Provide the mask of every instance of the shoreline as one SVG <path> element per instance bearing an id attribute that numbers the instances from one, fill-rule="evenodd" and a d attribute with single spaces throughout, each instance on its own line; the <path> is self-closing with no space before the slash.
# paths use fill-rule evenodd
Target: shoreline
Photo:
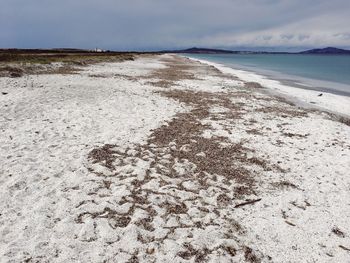
<path id="1" fill-rule="evenodd" d="M 225 66 L 235 69 L 240 70 L 259 75 L 271 80 L 279 81 L 281 84 L 293 87 L 302 89 L 328 93 L 341 96 L 350 97 L 350 92 L 345 89 L 350 85 L 343 83 L 338 82 L 334 82 L 327 80 L 315 79 L 294 75 L 279 72 L 271 70 L 263 69 L 256 66 L 256 69 L 241 65 L 237 64 L 231 64 Z M 333 86 L 331 85 L 338 87 L 334 89 L 327 88 L 327 86 Z"/>
<path id="2" fill-rule="evenodd" d="M 348 96 L 336 94 L 325 91 L 304 88 L 296 82 L 290 84 L 295 84 L 295 86 L 289 85 L 288 81 L 270 79 L 269 77 L 253 72 L 241 69 L 236 69 L 226 65 L 202 59 L 199 59 L 184 55 L 179 56 L 208 65 L 213 66 L 224 73 L 235 75 L 244 82 L 254 82 L 258 83 L 263 87 L 272 92 L 273 94 L 282 96 L 285 98 L 290 100 L 300 106 L 308 108 L 313 108 L 330 112 L 330 113 L 338 115 L 348 118 L 350 117 L 350 97 Z"/>
<path id="3" fill-rule="evenodd" d="M 298 87 L 304 89 L 330 93 L 332 94 L 350 97 L 350 89 L 349 91 L 350 79 L 348 83 L 344 82 L 339 82 L 335 80 L 325 79 L 314 77 L 308 77 L 301 75 L 296 75 L 292 73 L 283 72 L 276 70 L 264 68 L 263 66 L 255 65 L 256 66 L 250 65 L 250 66 L 242 64 L 229 62 L 221 62 L 213 60 L 210 56 L 201 58 L 196 56 L 188 55 L 190 57 L 197 59 L 201 59 L 224 65 L 237 70 L 241 70 L 263 76 L 269 79 L 278 81 L 286 85 L 294 87 Z"/>

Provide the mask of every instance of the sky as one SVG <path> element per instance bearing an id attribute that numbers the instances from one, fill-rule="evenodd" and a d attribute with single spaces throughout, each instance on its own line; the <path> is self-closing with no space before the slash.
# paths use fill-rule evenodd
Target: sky
<path id="1" fill-rule="evenodd" d="M 177 49 L 195 47 L 221 48 L 239 50 L 262 50 L 295 51 L 310 48 L 333 46 L 343 48 L 350 48 L 350 0 L 123 0 L 0 0 L 0 48 L 49 48 L 68 47 L 92 49 L 97 47 L 102 49 L 119 50 L 150 50 Z"/>

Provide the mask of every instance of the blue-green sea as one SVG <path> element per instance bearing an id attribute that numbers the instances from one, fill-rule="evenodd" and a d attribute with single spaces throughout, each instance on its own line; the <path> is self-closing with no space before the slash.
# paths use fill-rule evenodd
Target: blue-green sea
<path id="1" fill-rule="evenodd" d="M 341 95 L 350 96 L 350 55 L 317 55 L 295 54 L 191 54 L 186 56 L 218 63 L 234 68 L 253 72 L 276 80 L 307 89 L 325 91 Z"/>

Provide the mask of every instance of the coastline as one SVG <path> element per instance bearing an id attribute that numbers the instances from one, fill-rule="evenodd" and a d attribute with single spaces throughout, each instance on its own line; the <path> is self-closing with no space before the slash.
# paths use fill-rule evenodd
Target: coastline
<path id="1" fill-rule="evenodd" d="M 0 126 L 2 133 L 0 140 L 0 212 L 0 261 L 91 262 L 261 262 L 345 262 L 349 261 L 350 179 L 348 175 L 350 168 L 350 126 L 342 123 L 324 112 L 298 107 L 284 99 L 267 93 L 265 89 L 236 77 L 228 68 L 226 73 L 213 66 L 173 55 L 133 55 L 133 59 L 96 63 L 53 73 L 48 63 L 45 74 L 25 74 L 17 78 L 0 77 Z"/>
<path id="2" fill-rule="evenodd" d="M 276 95 L 280 95 L 303 107 L 314 108 L 327 111 L 334 114 L 349 118 L 350 116 L 350 97 L 336 94 L 329 92 L 303 88 L 299 85 L 288 85 L 289 83 L 278 80 L 275 80 L 260 74 L 240 69 L 235 69 L 229 66 L 201 59 L 194 58 L 184 55 L 180 55 L 192 60 L 200 62 L 215 67 L 224 73 L 231 74 L 236 76 L 243 81 L 248 82 L 255 82 L 260 84 L 261 86 L 270 90 Z"/>

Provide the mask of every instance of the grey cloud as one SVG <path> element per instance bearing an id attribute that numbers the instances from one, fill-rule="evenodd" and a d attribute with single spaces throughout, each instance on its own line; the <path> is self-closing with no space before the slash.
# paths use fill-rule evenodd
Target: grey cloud
<path id="1" fill-rule="evenodd" d="M 197 45 L 214 47 L 261 46 L 284 46 L 327 45 L 350 46 L 348 34 L 350 34 L 349 24 L 350 2 L 346 0 L 292 0 L 216 0 L 179 0 L 175 1 L 153 0 L 59 0 L 2 0 L 0 12 L 0 47 L 49 47 L 70 46 L 88 48 L 99 47 L 111 49 L 152 49 L 185 47 Z"/>

